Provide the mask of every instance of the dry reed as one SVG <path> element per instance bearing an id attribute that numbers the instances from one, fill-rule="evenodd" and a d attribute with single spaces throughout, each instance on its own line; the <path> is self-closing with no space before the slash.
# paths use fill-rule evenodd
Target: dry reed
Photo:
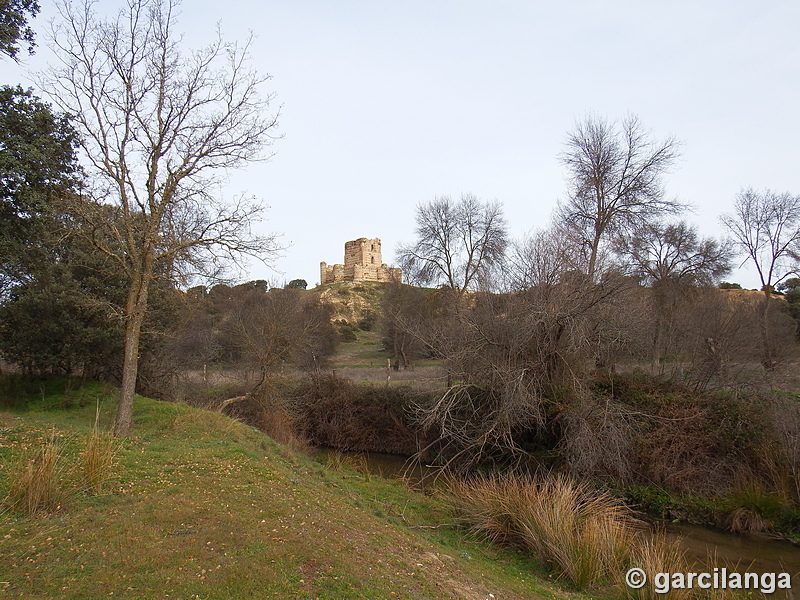
<path id="1" fill-rule="evenodd" d="M 102 486 L 109 477 L 113 460 L 116 450 L 115 440 L 111 434 L 102 432 L 95 428 L 88 437 L 85 447 L 81 455 L 81 487 L 86 493 L 96 494 L 102 492 Z"/>
<path id="2" fill-rule="evenodd" d="M 646 574 L 648 584 L 639 589 L 634 589 L 621 582 L 621 587 L 626 593 L 628 598 L 634 600 L 687 600 L 698 597 L 698 590 L 688 589 L 673 589 L 667 594 L 657 593 L 653 583 L 657 573 L 683 573 L 689 570 L 689 565 L 684 552 L 680 546 L 679 540 L 669 540 L 662 535 L 657 534 L 651 537 L 640 537 L 632 547 L 630 555 L 630 565 L 643 569 Z M 624 576 L 625 570 L 619 570 L 619 577 Z"/>
<path id="3" fill-rule="evenodd" d="M 10 473 L 9 489 L 5 504 L 15 511 L 31 515 L 43 512 L 52 512 L 61 508 L 68 494 L 62 483 L 65 474 L 61 465 L 61 448 L 56 441 L 55 436 L 51 436 L 41 449 L 32 456 L 22 456 L 17 463 L 11 466 Z"/>
<path id="4" fill-rule="evenodd" d="M 618 499 L 565 475 L 530 478 L 516 478 L 494 475 L 477 477 L 467 480 L 451 480 L 447 494 L 467 523 L 489 539 L 518 545 L 535 554 L 557 572 L 570 580 L 576 588 L 583 589 L 614 578 L 624 567 L 639 524 L 629 509 Z"/>

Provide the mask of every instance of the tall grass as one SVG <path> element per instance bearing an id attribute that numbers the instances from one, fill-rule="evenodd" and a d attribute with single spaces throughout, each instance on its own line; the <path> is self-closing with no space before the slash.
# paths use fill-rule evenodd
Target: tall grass
<path id="1" fill-rule="evenodd" d="M 673 589 L 666 595 L 657 593 L 652 583 L 657 573 L 666 573 L 687 572 L 689 567 L 685 552 L 680 546 L 679 540 L 669 540 L 661 534 L 646 538 L 640 537 L 631 548 L 629 565 L 643 569 L 647 576 L 648 584 L 639 589 L 632 589 L 622 582 L 621 586 L 630 600 L 662 600 L 666 597 L 670 600 L 689 600 L 698 596 L 698 590 L 690 589 Z M 624 575 L 626 570 L 620 570 L 619 575 L 621 579 Z"/>
<path id="2" fill-rule="evenodd" d="M 557 572 L 570 580 L 576 588 L 581 589 L 614 579 L 624 568 L 639 525 L 632 513 L 620 500 L 605 492 L 596 491 L 586 484 L 564 475 L 555 475 L 533 478 L 519 478 L 491 475 L 478 476 L 468 480 L 450 480 L 446 494 L 467 522 L 477 531 L 492 540 L 515 544 L 537 555 Z"/>
<path id="3" fill-rule="evenodd" d="M 62 451 L 54 436 L 53 436 L 33 455 L 23 455 L 9 470 L 9 488 L 5 504 L 15 511 L 31 515 L 43 512 L 54 512 L 62 506 L 68 495 L 62 481 L 66 474 L 62 466 L 61 455 Z"/>
<path id="4" fill-rule="evenodd" d="M 652 583 L 657 573 L 684 573 L 694 570 L 677 540 L 669 540 L 662 535 L 650 535 L 621 500 L 569 476 L 549 474 L 535 477 L 518 477 L 499 475 L 484 475 L 466 479 L 449 479 L 444 492 L 446 498 L 470 527 L 492 541 L 515 545 L 537 556 L 580 590 L 603 585 L 615 585 L 630 600 L 738 600 L 746 596 L 738 590 L 673 589 L 667 594 L 658 594 Z M 648 583 L 640 589 L 631 589 L 624 581 L 625 574 L 631 566 L 645 570 Z M 710 556 L 704 570 L 712 570 L 718 561 Z"/>
<path id="5" fill-rule="evenodd" d="M 22 454 L 8 466 L 9 480 L 8 492 L 2 504 L 15 512 L 32 515 L 60 510 L 68 500 L 80 492 L 96 494 L 102 491 L 102 486 L 109 478 L 116 449 L 116 442 L 110 434 L 100 432 L 96 427 L 87 438 L 78 461 L 65 454 L 65 449 L 53 434 L 37 451 Z"/>
<path id="6" fill-rule="evenodd" d="M 84 492 L 95 494 L 100 493 L 103 485 L 109 478 L 116 447 L 115 441 L 112 435 L 95 428 L 89 436 L 81 456 L 81 486 Z"/>

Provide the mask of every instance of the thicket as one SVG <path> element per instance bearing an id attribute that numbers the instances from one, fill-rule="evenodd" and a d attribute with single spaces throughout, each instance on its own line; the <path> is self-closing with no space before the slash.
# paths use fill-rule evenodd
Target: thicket
<path id="1" fill-rule="evenodd" d="M 641 489 L 666 494 L 665 508 L 677 518 L 697 518 L 736 530 L 756 530 L 778 526 L 785 531 L 797 529 L 799 490 L 800 403 L 794 393 L 775 392 L 775 386 L 790 389 L 797 383 L 760 367 L 760 294 L 695 285 L 676 285 L 656 291 L 627 276 L 610 272 L 594 285 L 579 274 L 568 273 L 513 292 L 456 294 L 450 290 L 388 289 L 384 299 L 384 339 L 397 358 L 411 362 L 428 355 L 441 359 L 447 384 L 439 394 L 414 404 L 413 424 L 427 443 L 418 455 L 428 463 L 438 463 L 450 471 L 465 475 L 484 468 L 530 471 L 543 464 L 557 466 L 634 496 L 652 509 Z M 770 314 L 774 356 L 788 362 L 794 355 L 794 324 L 784 299 L 774 298 Z"/>

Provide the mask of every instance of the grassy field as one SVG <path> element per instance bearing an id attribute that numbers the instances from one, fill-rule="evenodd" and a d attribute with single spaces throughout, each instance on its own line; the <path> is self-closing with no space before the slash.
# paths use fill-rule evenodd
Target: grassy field
<path id="1" fill-rule="evenodd" d="M 28 517 L 5 508 L 0 514 L 0 598 L 27 599 L 165 598 L 190 600 L 269 598 L 313 599 L 454 598 L 472 600 L 495 598 L 584 598 L 547 581 L 543 568 L 521 554 L 484 545 L 450 524 L 454 520 L 439 499 L 411 491 L 404 485 L 354 470 L 347 460 L 321 464 L 279 445 L 261 433 L 221 415 L 137 397 L 133 435 L 119 445 L 110 478 L 100 494 L 71 493 L 56 512 Z M 51 438 L 63 448 L 61 473 L 66 487 L 84 439 L 90 433 L 99 405 L 100 427 L 110 426 L 113 389 L 90 385 L 69 394 L 50 397 L 43 391 L 36 410 L 0 413 L 0 498 L 8 491 L 8 474 L 18 460 Z"/>

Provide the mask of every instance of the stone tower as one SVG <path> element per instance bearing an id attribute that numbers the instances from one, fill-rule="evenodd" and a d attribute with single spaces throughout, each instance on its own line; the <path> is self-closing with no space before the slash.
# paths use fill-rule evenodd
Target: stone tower
<path id="1" fill-rule="evenodd" d="M 320 283 L 325 284 L 340 281 L 375 281 L 384 282 L 395 281 L 400 282 L 402 277 L 401 271 L 398 267 L 390 269 L 382 262 L 381 245 L 380 239 L 359 238 L 345 243 L 345 249 L 344 264 L 329 265 L 325 262 L 320 262 Z"/>

